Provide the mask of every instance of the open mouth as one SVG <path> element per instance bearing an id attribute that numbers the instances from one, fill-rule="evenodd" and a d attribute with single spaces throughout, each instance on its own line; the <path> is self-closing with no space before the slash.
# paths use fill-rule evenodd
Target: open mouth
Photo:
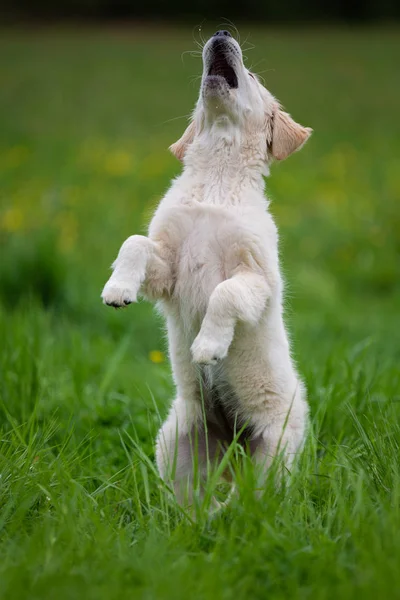
<path id="1" fill-rule="evenodd" d="M 208 72 L 208 76 L 216 76 L 224 78 L 230 88 L 238 88 L 238 80 L 235 71 L 228 63 L 224 53 L 221 48 L 214 48 L 213 56 L 211 64 Z"/>

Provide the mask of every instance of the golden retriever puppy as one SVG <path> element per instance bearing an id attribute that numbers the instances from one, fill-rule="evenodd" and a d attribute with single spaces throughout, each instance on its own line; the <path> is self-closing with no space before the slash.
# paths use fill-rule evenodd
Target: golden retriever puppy
<path id="1" fill-rule="evenodd" d="M 164 480 L 172 481 L 180 502 L 190 501 L 195 472 L 205 480 L 210 463 L 218 461 L 238 431 L 263 475 L 278 452 L 282 452 L 287 468 L 304 442 L 308 411 L 304 387 L 292 361 L 283 319 L 282 279 L 279 266 L 277 229 L 268 208 L 269 204 L 264 192 L 264 179 L 273 160 L 282 160 L 303 146 L 313 131 L 296 123 L 244 65 L 240 46 L 228 31 L 217 31 L 203 48 L 203 73 L 199 97 L 189 127 L 170 149 L 183 164 L 182 174 L 174 181 L 154 214 L 147 237 L 135 235 L 125 241 L 113 266 L 113 272 L 102 293 L 103 302 L 117 308 L 135 302 L 139 293 L 157 302 L 167 321 L 170 359 L 176 387 L 176 398 L 158 435 L 156 453 L 158 469 Z"/>

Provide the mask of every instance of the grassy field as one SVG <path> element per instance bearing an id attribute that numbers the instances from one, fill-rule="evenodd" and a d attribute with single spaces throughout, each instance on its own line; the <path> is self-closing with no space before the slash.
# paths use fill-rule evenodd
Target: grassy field
<path id="1" fill-rule="evenodd" d="M 302 152 L 274 167 L 267 186 L 281 235 L 282 259 L 287 282 L 287 319 L 292 335 L 295 356 L 308 388 L 313 432 L 289 487 L 276 492 L 269 481 L 263 500 L 253 499 L 250 470 L 238 478 L 240 497 L 210 522 L 202 513 L 195 524 L 182 514 L 158 479 L 153 464 L 153 439 L 173 394 L 161 322 L 145 302 L 118 313 L 102 306 L 99 295 L 119 246 L 129 234 L 144 232 L 152 210 L 180 166 L 166 149 L 180 134 L 197 95 L 200 60 L 182 52 L 197 49 L 190 30 L 151 29 L 3 31 L 0 37 L 0 434 L 0 598 L 30 598 L 43 600 L 133 598 L 153 599 L 352 598 L 400 598 L 400 127 L 399 30 L 262 30 L 241 27 L 248 61 L 297 120 L 314 128 L 315 134 Z"/>

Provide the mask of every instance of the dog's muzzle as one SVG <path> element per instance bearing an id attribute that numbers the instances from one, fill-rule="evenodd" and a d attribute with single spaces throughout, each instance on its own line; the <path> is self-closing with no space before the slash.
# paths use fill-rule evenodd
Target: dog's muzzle
<path id="1" fill-rule="evenodd" d="M 207 45 L 205 60 L 206 66 L 206 76 L 204 82 L 207 87 L 214 88 L 226 85 L 229 88 L 238 88 L 238 79 L 234 68 L 232 64 L 236 50 L 233 44 L 231 35 L 226 31 L 219 31 L 211 38 Z"/>

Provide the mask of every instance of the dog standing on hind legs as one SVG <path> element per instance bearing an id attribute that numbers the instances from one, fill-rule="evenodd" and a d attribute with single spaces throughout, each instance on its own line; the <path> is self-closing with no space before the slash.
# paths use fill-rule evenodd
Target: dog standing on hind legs
<path id="1" fill-rule="evenodd" d="M 183 135 L 170 149 L 183 164 L 183 172 L 173 183 L 154 214 L 147 237 L 135 235 L 125 241 L 113 266 L 113 272 L 102 293 L 103 302 L 114 307 L 125 306 L 136 301 L 138 294 L 157 302 L 167 321 L 170 359 L 177 392 L 169 414 L 158 435 L 156 454 L 158 469 L 163 479 L 172 481 L 179 500 L 185 502 L 185 492 L 194 482 L 194 463 L 198 475 L 205 480 L 210 462 L 218 463 L 226 447 L 241 428 L 255 462 L 264 474 L 278 452 L 282 452 L 285 466 L 289 468 L 305 437 L 308 411 L 304 387 L 293 364 L 283 320 L 282 282 L 278 257 L 278 235 L 264 192 L 264 180 L 272 160 L 282 160 L 303 146 L 313 131 L 296 123 L 244 65 L 240 46 L 228 31 L 217 31 L 203 48 L 203 73 L 199 98 L 190 123 Z"/>

